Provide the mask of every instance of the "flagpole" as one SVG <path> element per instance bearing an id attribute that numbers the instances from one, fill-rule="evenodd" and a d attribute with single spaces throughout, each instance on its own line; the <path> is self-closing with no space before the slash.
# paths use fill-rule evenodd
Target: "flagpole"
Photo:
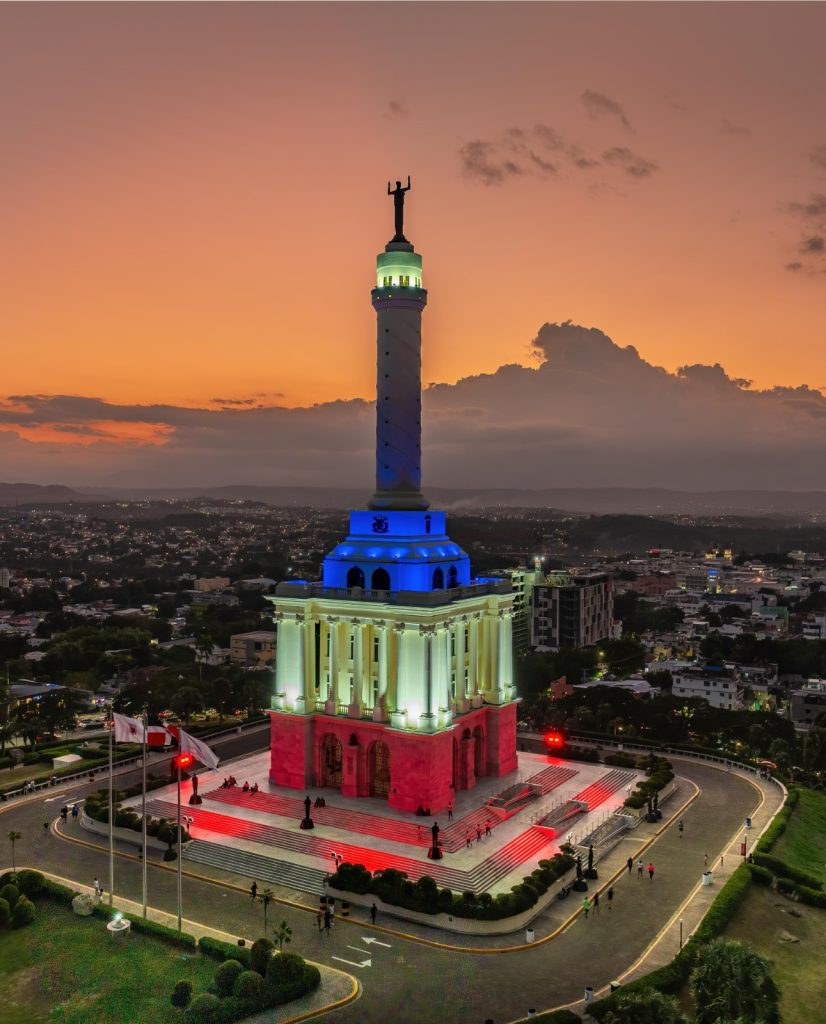
<path id="1" fill-rule="evenodd" d="M 180 933 L 182 929 L 182 846 L 181 823 L 181 779 L 180 748 L 177 760 L 177 850 L 178 854 L 177 875 L 177 928 Z"/>
<path id="2" fill-rule="evenodd" d="M 142 898 L 143 904 L 142 917 L 147 918 L 148 893 L 147 870 L 147 830 L 146 787 L 147 737 L 147 728 L 148 710 L 146 704 L 143 709 L 143 745 L 142 768 Z"/>
<path id="3" fill-rule="evenodd" d="M 114 804 L 113 781 L 113 754 L 114 732 L 114 715 L 110 710 L 109 722 L 110 726 L 109 733 L 109 856 L 109 906 L 113 907 L 114 871 Z"/>

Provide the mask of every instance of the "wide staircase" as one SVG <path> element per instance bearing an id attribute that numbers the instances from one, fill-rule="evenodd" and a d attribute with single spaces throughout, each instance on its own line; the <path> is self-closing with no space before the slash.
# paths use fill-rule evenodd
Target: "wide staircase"
<path id="1" fill-rule="evenodd" d="M 594 810 L 618 791 L 629 784 L 636 777 L 634 772 L 620 769 L 614 769 L 581 791 L 572 798 L 561 803 L 549 811 L 536 825 L 559 832 L 560 826 L 566 825 L 576 817 Z"/>
<path id="2" fill-rule="evenodd" d="M 292 889 L 320 895 L 324 892 L 324 880 L 327 873 L 323 870 L 210 842 L 193 839 L 185 849 L 184 859 L 217 868 L 257 881 L 281 885 Z"/>
<path id="3" fill-rule="evenodd" d="M 206 810 L 201 807 L 189 806 L 186 814 L 192 817 L 194 827 L 230 837 L 323 860 L 334 870 L 334 854 L 350 863 L 361 864 L 371 871 L 393 868 L 403 872 L 413 881 L 425 875 L 433 877 L 437 884 L 458 891 L 483 892 L 538 853 L 549 841 L 548 835 L 540 829 L 531 828 L 521 834 L 468 871 L 445 866 L 442 862 L 419 861 L 411 858 L 329 840 L 309 832 L 291 831 Z M 249 872 L 242 865 L 251 852 L 204 840 L 194 840 L 185 850 L 184 857 L 248 876 Z M 175 802 L 151 799 L 147 806 L 148 813 L 174 821 L 177 811 Z M 272 874 L 277 875 L 283 861 L 273 858 Z M 252 877 L 266 877 L 258 870 Z M 268 860 L 266 855 L 256 855 Z"/>
<path id="4" fill-rule="evenodd" d="M 540 772 L 530 777 L 527 781 L 531 784 L 540 787 L 543 796 L 554 789 L 569 781 L 577 775 L 579 771 L 564 765 L 551 765 Z"/>

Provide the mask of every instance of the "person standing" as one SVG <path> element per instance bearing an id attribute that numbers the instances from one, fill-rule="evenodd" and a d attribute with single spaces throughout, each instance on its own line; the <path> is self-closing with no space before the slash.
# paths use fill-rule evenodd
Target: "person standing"
<path id="1" fill-rule="evenodd" d="M 257 884 L 254 880 L 250 888 L 250 892 L 252 900 L 255 901 L 257 897 L 257 891 L 258 889 Z"/>
<path id="2" fill-rule="evenodd" d="M 653 863 L 650 862 L 648 866 L 648 871 L 649 877 L 653 882 L 654 872 L 654 867 Z"/>
<path id="3" fill-rule="evenodd" d="M 320 908 L 316 915 L 316 923 L 317 929 L 319 934 L 321 934 L 324 928 L 324 915 Z"/>
<path id="4" fill-rule="evenodd" d="M 95 897 L 99 901 L 102 896 L 102 892 L 101 885 L 99 879 L 95 876 L 93 883 Z"/>
<path id="5" fill-rule="evenodd" d="M 598 916 L 600 903 L 599 898 L 599 894 L 597 891 L 594 895 L 592 902 L 592 908 L 594 917 Z"/>
<path id="6" fill-rule="evenodd" d="M 453 817 L 453 806 L 452 801 L 448 806 L 447 810 L 448 816 L 448 820 L 451 820 Z"/>
<path id="7" fill-rule="evenodd" d="M 374 901 L 370 909 L 370 916 L 371 924 L 375 925 L 377 914 L 377 906 Z"/>
<path id="8" fill-rule="evenodd" d="M 481 826 L 477 824 L 476 830 L 477 834 L 477 843 L 481 841 L 482 835 L 482 833 Z"/>
<path id="9" fill-rule="evenodd" d="M 324 918 L 323 922 L 325 933 L 329 936 L 331 930 L 332 922 L 332 914 L 328 906 L 324 913 Z"/>
<path id="10" fill-rule="evenodd" d="M 642 859 L 639 859 L 637 863 L 637 875 L 638 879 L 642 879 L 643 875 L 644 868 Z"/>
<path id="11" fill-rule="evenodd" d="M 684 823 L 682 819 L 680 819 L 678 823 L 679 838 L 681 839 L 683 834 L 684 828 Z"/>
<path id="12" fill-rule="evenodd" d="M 629 857 L 626 862 L 627 866 L 627 870 L 629 874 L 631 874 L 633 865 L 633 861 L 632 857 Z"/>
<path id="13" fill-rule="evenodd" d="M 613 886 L 609 888 L 606 894 L 608 905 L 609 913 L 612 908 L 612 902 L 614 894 Z"/>
<path id="14" fill-rule="evenodd" d="M 706 868 L 707 870 L 708 864 L 708 856 L 707 852 L 705 853 L 704 854 L 704 868 Z"/>
<path id="15" fill-rule="evenodd" d="M 591 908 L 591 902 L 586 894 L 586 896 L 583 899 L 581 904 L 584 915 L 585 920 L 589 919 L 588 918 L 589 912 Z"/>
<path id="16" fill-rule="evenodd" d="M 470 848 L 472 844 L 470 832 L 469 830 L 466 830 L 466 848 Z"/>
<path id="17" fill-rule="evenodd" d="M 491 824 L 490 819 L 486 819 L 485 826 L 485 837 L 492 835 L 491 828 Z"/>

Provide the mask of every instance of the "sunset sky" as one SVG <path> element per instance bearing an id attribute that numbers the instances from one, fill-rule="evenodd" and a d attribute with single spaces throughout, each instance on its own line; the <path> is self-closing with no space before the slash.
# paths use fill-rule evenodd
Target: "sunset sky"
<path id="1" fill-rule="evenodd" d="M 745 410 L 774 397 L 750 392 L 804 386 L 812 415 L 796 426 L 781 415 L 777 427 L 792 451 L 823 448 L 826 372 L 826 7 L 822 4 L 39 4 L 0 5 L 0 227 L 0 478 L 73 483 L 173 482 L 187 465 L 190 483 L 306 482 L 324 433 L 301 449 L 309 412 L 284 410 L 374 395 L 374 314 L 369 302 L 375 256 L 393 231 L 386 179 L 412 175 L 406 232 L 425 259 L 424 380 L 448 384 L 514 364 L 552 369 L 552 346 L 533 343 L 545 323 L 594 327 L 673 379 L 680 366 L 721 363 Z M 289 420 L 290 458 L 240 461 L 237 451 L 264 443 Z M 542 429 L 586 430 L 589 417 L 553 419 L 549 392 L 536 395 Z M 346 474 L 369 476 L 369 407 L 350 402 L 366 448 Z M 515 481 L 530 486 L 528 463 L 514 469 Z M 454 470 L 435 453 L 433 464 L 444 478 Z M 804 470 L 783 486 L 812 486 Z M 605 482 L 596 464 L 587 479 L 559 483 Z M 694 403 L 698 417 L 716 401 L 708 396 Z M 614 423 L 633 442 L 633 423 Z M 750 427 L 774 429 L 761 415 Z"/>

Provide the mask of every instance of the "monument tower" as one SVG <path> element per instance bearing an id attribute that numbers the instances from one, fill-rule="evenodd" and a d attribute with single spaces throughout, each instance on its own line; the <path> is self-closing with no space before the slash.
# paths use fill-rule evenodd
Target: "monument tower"
<path id="1" fill-rule="evenodd" d="M 272 600 L 277 631 L 276 680 L 271 713 L 271 780 L 298 788 L 331 786 L 350 796 L 379 796 L 403 810 L 443 810 L 456 791 L 472 788 L 479 777 L 504 774 L 516 769 L 516 703 L 513 687 L 511 621 L 514 607 L 510 581 L 471 577 L 470 558 L 446 535 L 445 512 L 431 511 L 421 491 L 421 322 L 428 295 L 422 285 L 422 260 L 404 234 L 404 202 L 411 183 L 387 190 L 394 200 L 394 235 L 376 259 L 376 287 L 370 292 L 377 317 L 376 487 L 367 509 L 350 513 L 349 535 L 325 558 L 321 582 L 291 581 L 279 584 Z"/>

